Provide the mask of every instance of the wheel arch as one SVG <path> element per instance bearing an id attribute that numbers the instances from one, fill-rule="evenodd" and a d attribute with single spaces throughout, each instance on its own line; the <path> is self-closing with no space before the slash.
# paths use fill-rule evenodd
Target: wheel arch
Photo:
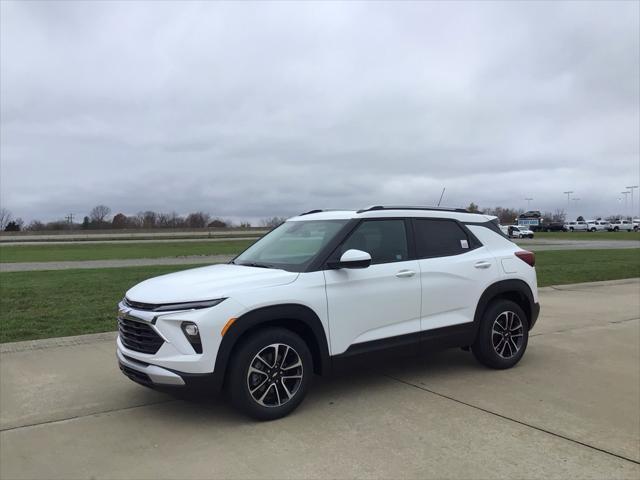
<path id="1" fill-rule="evenodd" d="M 303 338 L 309 347 L 312 354 L 314 366 L 314 372 L 318 374 L 329 373 L 330 365 L 328 343 L 324 328 L 317 314 L 309 307 L 299 304 L 281 304 L 259 308 L 245 313 L 234 322 L 224 335 L 217 354 L 214 371 L 223 382 L 229 361 L 235 349 L 244 338 L 261 329 L 271 327 L 281 327 L 291 330 Z"/>
<path id="2" fill-rule="evenodd" d="M 491 285 L 483 292 L 477 305 L 474 317 L 474 338 L 477 333 L 482 317 L 487 308 L 491 302 L 497 299 L 505 299 L 513 301 L 519 305 L 524 311 L 529 321 L 529 329 L 531 329 L 537 318 L 537 310 L 532 291 L 528 284 L 525 281 L 517 279 L 507 279 L 495 283 Z"/>

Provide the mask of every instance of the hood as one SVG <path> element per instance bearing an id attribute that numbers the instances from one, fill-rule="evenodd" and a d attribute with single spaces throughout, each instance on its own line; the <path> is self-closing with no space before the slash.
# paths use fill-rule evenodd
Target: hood
<path id="1" fill-rule="evenodd" d="M 282 285 L 293 282 L 300 274 L 282 270 L 242 266 L 229 264 L 202 267 L 173 273 L 149 279 L 138 284 L 127 291 L 126 297 L 132 301 L 157 304 L 185 302 L 215 299 L 230 296 L 232 291 L 240 288 L 244 290 Z"/>

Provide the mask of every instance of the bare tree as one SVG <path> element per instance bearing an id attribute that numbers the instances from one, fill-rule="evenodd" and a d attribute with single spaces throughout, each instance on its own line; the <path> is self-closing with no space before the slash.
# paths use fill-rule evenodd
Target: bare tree
<path id="1" fill-rule="evenodd" d="M 11 222 L 12 218 L 12 214 L 11 213 L 8 209 L 4 208 L 0 208 L 0 230 L 4 231 L 7 225 Z"/>
<path id="2" fill-rule="evenodd" d="M 90 212 L 89 216 L 92 222 L 94 222 L 99 225 L 103 223 L 110 214 L 112 210 L 108 206 L 102 205 L 96 205 Z"/>
<path id="3" fill-rule="evenodd" d="M 188 215 L 186 219 L 187 226 L 190 228 L 201 228 L 206 227 L 209 221 L 210 215 L 204 212 L 196 212 Z"/>
<path id="4" fill-rule="evenodd" d="M 564 209 L 557 209 L 551 218 L 552 222 L 558 222 L 565 223 L 567 214 L 566 213 Z"/>
<path id="5" fill-rule="evenodd" d="M 261 222 L 262 226 L 270 228 L 274 228 L 280 225 L 286 221 L 286 217 L 280 217 L 274 216 L 276 217 L 267 218 L 262 220 Z"/>
<path id="6" fill-rule="evenodd" d="M 26 228 L 26 230 L 33 231 L 41 231 L 45 230 L 45 225 L 42 221 L 34 220 L 30 222 L 30 223 Z"/>

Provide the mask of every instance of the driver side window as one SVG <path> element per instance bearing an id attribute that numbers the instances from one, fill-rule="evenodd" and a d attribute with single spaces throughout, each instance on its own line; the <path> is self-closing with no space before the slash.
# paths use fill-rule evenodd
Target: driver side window
<path id="1" fill-rule="evenodd" d="M 379 264 L 404 261 L 408 260 L 408 251 L 406 230 L 404 220 L 364 220 L 351 235 L 342 245 L 340 249 L 340 254 L 350 249 L 355 249 L 364 251 L 370 254 L 372 258 L 372 264 Z"/>

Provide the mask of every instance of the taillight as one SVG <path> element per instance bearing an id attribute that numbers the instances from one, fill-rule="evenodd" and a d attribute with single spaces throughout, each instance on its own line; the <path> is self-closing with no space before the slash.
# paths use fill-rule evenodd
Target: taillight
<path id="1" fill-rule="evenodd" d="M 533 252 L 527 251 L 517 251 L 514 255 L 532 267 L 536 266 L 535 265 L 535 255 Z"/>

